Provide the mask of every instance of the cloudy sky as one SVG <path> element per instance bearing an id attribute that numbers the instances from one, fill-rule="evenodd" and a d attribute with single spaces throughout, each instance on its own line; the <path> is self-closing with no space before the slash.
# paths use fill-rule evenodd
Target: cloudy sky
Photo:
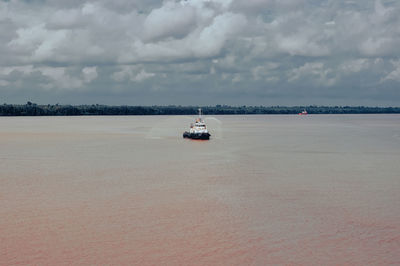
<path id="1" fill-rule="evenodd" d="M 37 103 L 84 104 L 111 104 L 150 105 L 154 104 L 209 105 L 221 104 L 242 105 L 359 105 L 400 106 L 400 1 L 394 0 L 173 0 L 0 0 L 0 103 L 24 103 L 29 100 Z"/>

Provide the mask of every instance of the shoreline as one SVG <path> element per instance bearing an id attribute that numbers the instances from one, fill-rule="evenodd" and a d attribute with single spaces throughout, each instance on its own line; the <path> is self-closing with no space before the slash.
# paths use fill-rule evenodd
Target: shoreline
<path id="1" fill-rule="evenodd" d="M 320 114 L 400 114 L 400 107 L 379 107 L 357 106 L 318 106 L 314 105 L 308 106 L 231 106 L 224 105 L 208 106 L 132 106 L 92 105 L 40 105 L 29 102 L 24 105 L 4 104 L 0 106 L 0 116 L 93 116 L 145 116 L 158 115 L 162 116 L 171 115 L 196 115 L 198 111 L 198 107 L 202 109 L 205 115 L 296 115 L 300 113 L 306 109 L 309 115 Z"/>

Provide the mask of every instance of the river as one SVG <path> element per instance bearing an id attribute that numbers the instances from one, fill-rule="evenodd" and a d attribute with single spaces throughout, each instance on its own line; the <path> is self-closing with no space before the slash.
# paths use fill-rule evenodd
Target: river
<path id="1" fill-rule="evenodd" d="M 195 118 L 185 116 L 53 117 L 0 117 L 0 265 L 272 265 L 381 265 L 400 264 L 400 115 L 256 115 L 252 116 L 205 116 L 206 122 L 212 135 L 210 141 L 195 141 L 181 138 L 183 132 Z"/>

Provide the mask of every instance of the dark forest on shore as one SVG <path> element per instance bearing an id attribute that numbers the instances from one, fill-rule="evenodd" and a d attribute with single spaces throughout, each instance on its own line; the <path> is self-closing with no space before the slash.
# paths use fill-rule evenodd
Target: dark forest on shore
<path id="1" fill-rule="evenodd" d="M 400 107 L 377 107 L 355 106 L 317 106 L 313 105 L 309 106 L 268 106 L 230 106 L 226 105 L 206 106 L 177 106 L 173 105 L 167 106 L 114 106 L 94 104 L 92 105 L 39 105 L 28 101 L 27 103 L 22 105 L 10 104 L 6 104 L 0 105 L 0 116 L 69 116 L 92 115 L 194 115 L 198 113 L 198 108 L 201 107 L 204 114 L 209 115 L 234 115 L 257 114 L 296 114 L 304 110 L 311 114 L 381 114 L 400 113 Z"/>

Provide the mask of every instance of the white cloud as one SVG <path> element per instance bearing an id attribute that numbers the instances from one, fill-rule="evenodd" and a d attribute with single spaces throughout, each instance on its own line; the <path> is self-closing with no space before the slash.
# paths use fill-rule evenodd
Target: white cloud
<path id="1" fill-rule="evenodd" d="M 16 66 L 4 67 L 0 67 L 0 74 L 4 75 L 8 75 L 14 71 L 22 73 L 26 75 L 26 74 L 30 74 L 33 70 L 33 65 L 27 65 L 23 66 Z"/>
<path id="2" fill-rule="evenodd" d="M 361 59 L 350 60 L 343 63 L 339 66 L 339 67 L 343 73 L 344 74 L 348 74 L 357 73 L 361 71 L 369 68 L 371 64 L 370 60 L 365 58 L 359 58 Z"/>
<path id="3" fill-rule="evenodd" d="M 67 37 L 67 31 L 63 31 L 59 30 L 61 31 L 49 32 L 46 35 L 46 37 L 36 49 L 33 54 L 33 59 L 40 62 L 46 60 L 50 60 L 56 56 L 56 49 L 63 43 L 64 43 Z"/>
<path id="4" fill-rule="evenodd" d="M 210 74 L 213 75 L 217 74 L 216 73 L 216 70 L 214 66 L 211 66 L 210 70 Z"/>
<path id="5" fill-rule="evenodd" d="M 85 7 L 81 10 L 77 8 L 73 9 L 63 9 L 57 10 L 52 14 L 51 15 L 46 25 L 48 27 L 46 28 L 55 29 L 67 29 L 78 28 L 84 26 L 83 16 L 85 15 L 84 11 Z"/>
<path id="6" fill-rule="evenodd" d="M 244 37 L 249 38 L 254 45 L 252 52 L 257 56 L 286 54 L 294 56 L 328 56 L 332 54 L 357 51 L 368 56 L 383 56 L 396 52 L 400 44 L 400 20 L 397 15 L 400 8 L 396 6 L 387 7 L 380 1 L 375 1 L 370 10 L 341 8 L 335 1 L 325 1 L 324 6 L 312 5 L 302 0 L 266 0 L 244 1 L 219 0 L 209 1 L 200 0 L 182 1 L 165 1 L 159 6 L 148 11 L 149 13 L 139 13 L 138 6 L 145 10 L 146 1 L 137 1 L 133 4 L 121 0 L 117 3 L 121 8 L 113 9 L 105 1 L 94 1 L 66 5 L 53 0 L 53 4 L 42 8 L 36 7 L 35 12 L 41 16 L 29 15 L 28 3 L 13 1 L 0 5 L 1 10 L 18 28 L 17 35 L 8 46 L 18 53 L 17 59 L 22 57 L 24 63 L 50 61 L 73 63 L 89 60 L 123 62 L 176 60 L 217 56 L 225 45 L 227 40 L 231 40 L 233 45 L 239 48 Z M 149 7 L 154 7 L 154 1 L 150 1 Z M 127 11 L 122 9 L 125 4 Z"/>
<path id="7" fill-rule="evenodd" d="M 155 9 L 147 16 L 143 26 L 144 28 L 144 32 L 145 40 L 155 40 L 166 37 L 169 38 L 182 38 L 191 32 L 195 26 L 196 22 L 196 10 L 192 7 L 188 5 L 182 5 L 176 2 L 168 2 L 158 9 Z"/>
<path id="8" fill-rule="evenodd" d="M 0 86 L 6 86 L 10 84 L 8 81 L 4 80 L 1 80 L 0 78 Z"/>
<path id="9" fill-rule="evenodd" d="M 150 73 L 146 72 L 143 68 L 133 79 L 133 81 L 135 81 L 140 82 L 155 76 L 155 74 L 154 73 Z"/>
<path id="10" fill-rule="evenodd" d="M 193 51 L 197 56 L 201 57 L 205 57 L 217 55 L 220 52 L 228 38 L 241 31 L 245 27 L 247 22 L 245 17 L 242 15 L 230 13 L 225 13 L 215 17 L 213 23 L 209 26 L 204 28 L 201 32 L 198 37 L 193 39 Z"/>
<path id="11" fill-rule="evenodd" d="M 123 81 L 128 78 L 129 78 L 133 75 L 132 70 L 133 72 L 132 66 L 121 66 L 120 69 L 120 71 L 114 72 L 111 77 L 112 77 L 112 79 L 119 82 Z"/>
<path id="12" fill-rule="evenodd" d="M 271 79 L 271 75 L 275 75 L 271 73 L 276 71 L 273 71 L 280 66 L 276 63 L 267 63 L 264 65 L 262 65 L 254 67 L 251 71 L 252 76 L 254 80 L 276 81 L 276 77 L 275 77 Z"/>
<path id="13" fill-rule="evenodd" d="M 97 68 L 98 67 L 86 67 L 82 69 L 83 78 L 84 82 L 89 83 L 98 77 Z"/>
<path id="14" fill-rule="evenodd" d="M 157 74 L 147 72 L 147 71 L 139 66 L 135 65 L 136 66 L 129 66 L 125 65 L 127 66 L 122 66 L 119 71 L 113 73 L 112 76 L 113 79 L 118 82 L 122 82 L 126 80 L 128 80 L 134 82 L 141 82 L 145 80 L 149 79 L 155 76 Z"/>
<path id="15" fill-rule="evenodd" d="M 25 28 L 19 28 L 16 32 L 16 33 L 18 37 L 14 39 L 8 43 L 8 46 L 18 51 L 19 53 L 20 51 L 27 52 L 31 52 L 35 50 L 38 46 L 40 46 L 43 41 L 46 37 L 47 32 L 45 28 L 45 24 L 43 23 L 38 25 L 29 26 Z"/>
<path id="16" fill-rule="evenodd" d="M 246 25 L 246 20 L 244 16 L 237 14 L 229 13 L 225 13 L 215 17 L 211 24 L 203 28 L 193 31 L 189 35 L 182 39 L 168 39 L 152 43 L 145 43 L 139 40 L 135 41 L 126 52 L 119 57 L 119 63 L 133 63 L 143 61 L 168 61 L 198 58 L 206 58 L 216 56 L 221 52 L 227 40 L 231 37 Z"/>
<path id="17" fill-rule="evenodd" d="M 49 89 L 49 90 L 56 89 L 64 89 L 71 90 L 75 89 L 80 88 L 83 86 L 83 80 L 79 78 L 73 76 L 68 73 L 67 74 L 66 68 L 62 67 L 40 67 L 33 70 L 39 72 L 44 76 L 48 78 L 49 82 L 43 83 L 41 85 L 42 88 Z"/>
<path id="18" fill-rule="evenodd" d="M 303 65 L 290 71 L 288 79 L 289 82 L 294 82 L 304 78 L 310 79 L 315 85 L 328 87 L 333 86 L 336 82 L 336 78 L 329 75 L 333 73 L 333 70 L 325 67 L 323 63 L 319 62 L 314 62 L 310 63 L 308 62 Z"/>
<path id="19" fill-rule="evenodd" d="M 381 80 L 381 82 L 387 81 L 391 81 L 389 80 L 400 82 L 400 60 L 394 61 L 393 59 L 391 62 L 394 68 L 393 71 L 392 71 Z"/>
<path id="20" fill-rule="evenodd" d="M 81 75 L 73 74 L 73 69 L 69 69 L 65 67 L 58 67 L 40 66 L 26 65 L 24 66 L 0 67 L 0 76 L 4 76 L 2 77 L 8 79 L 15 73 L 18 74 L 19 79 L 29 79 L 33 75 L 37 74 L 44 78 L 37 86 L 50 90 L 67 89 L 76 89 L 84 87 L 85 83 L 89 83 L 98 77 L 97 67 L 86 67 L 81 70 Z M 4 84 L 10 85 L 12 82 L 5 80 Z M 21 80 L 17 80 L 13 83 L 17 84 L 21 82 Z"/>

